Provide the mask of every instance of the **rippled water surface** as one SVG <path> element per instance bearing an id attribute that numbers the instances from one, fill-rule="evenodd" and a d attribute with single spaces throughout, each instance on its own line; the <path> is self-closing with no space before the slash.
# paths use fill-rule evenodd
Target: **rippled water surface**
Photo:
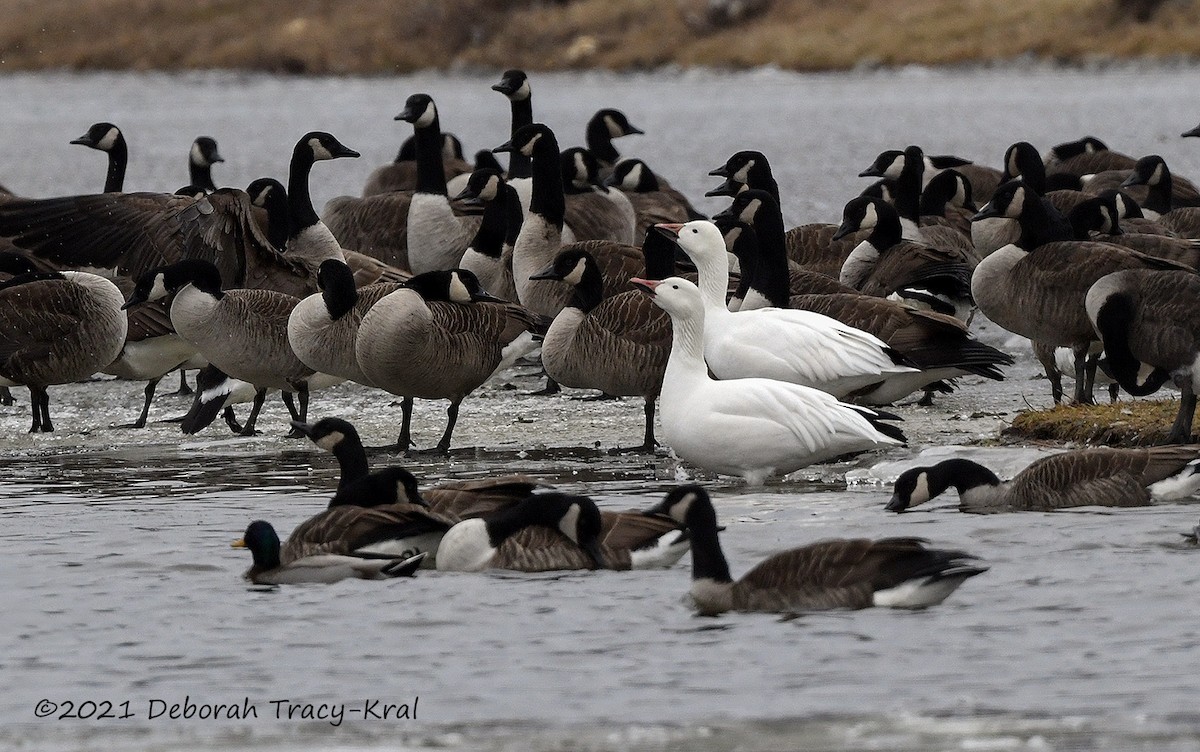
<path id="1" fill-rule="evenodd" d="M 228 547 L 250 519 L 270 519 L 284 532 L 322 507 L 337 479 L 331 460 L 313 448 L 279 438 L 282 409 L 267 408 L 261 438 L 231 441 L 215 430 L 182 441 L 169 423 L 138 432 L 115 430 L 140 404 L 140 386 L 110 382 L 53 389 L 56 435 L 28 437 L 24 403 L 0 410 L 0 677 L 0 747 L 22 749 L 774 749 L 901 750 L 1200 749 L 1200 628 L 1195 617 L 1200 553 L 1181 541 L 1200 511 L 1194 503 L 1048 514 L 966 516 L 947 503 L 900 517 L 882 513 L 890 479 L 931 445 L 989 436 L 1026 403 L 1046 404 L 1025 354 L 1004 385 L 970 380 L 933 408 L 899 407 L 913 440 L 909 448 L 810 471 L 752 492 L 709 478 L 735 574 L 772 551 L 830 536 L 916 535 L 972 551 L 992 566 L 936 608 L 916 613 L 875 610 L 781 618 L 757 614 L 698 619 L 684 602 L 689 568 L 629 573 L 455 575 L 423 572 L 415 579 L 262 590 L 239 580 L 249 557 Z M 1091 132 L 1130 154 L 1158 152 L 1181 174 L 1200 174 L 1200 144 L 1177 137 L 1200 118 L 1195 69 L 1072 73 L 1020 70 L 944 73 L 918 71 L 801 77 L 769 72 L 743 75 L 537 76 L 534 111 L 574 143 L 592 109 L 619 106 L 648 134 L 619 147 L 648 161 L 694 198 L 713 183 L 705 174 L 737 148 L 760 148 L 774 158 L 790 222 L 836 220 L 841 202 L 863 186 L 855 176 L 881 149 L 913 143 L 994 164 L 1014 139 L 1046 146 Z M 329 129 L 365 158 L 317 165 L 312 186 L 317 202 L 358 189 L 368 171 L 391 157 L 405 130 L 391 119 L 409 93 L 428 90 L 469 150 L 503 142 L 508 114 L 489 77 L 420 76 L 401 79 L 285 79 L 215 75 L 181 77 L 30 75 L 0 77 L 0 183 L 34 196 L 95 191 L 103 180 L 103 157 L 67 143 L 97 119 L 118 122 L 131 140 L 127 189 L 170 190 L 187 181 L 183 158 L 194 135 L 215 135 L 227 162 L 216 168 L 218 183 L 241 185 L 262 174 L 284 175 L 291 142 L 307 129 Z M 638 439 L 639 405 L 540 400 L 497 386 L 467 400 L 452 460 L 419 457 L 408 464 L 426 481 L 524 471 L 615 508 L 650 505 L 683 472 L 669 457 L 609 453 Z M 397 408 L 357 387 L 341 387 L 314 399 L 314 411 L 349 415 L 375 445 L 393 438 Z M 284 702 L 344 707 L 343 721 L 274 718 Z M 1009 475 L 1045 450 L 970 448 Z M 194 717 L 217 703 L 255 711 L 256 718 L 237 722 Z M 420 406 L 416 431 L 437 436 L 442 406 Z M 152 420 L 180 413 L 185 402 L 166 395 L 155 404 Z M 84 702 L 112 703 L 113 719 L 58 718 L 99 712 Z M 998 344 L 1009 338 L 982 325 L 980 335 Z M 389 707 L 408 718 L 363 718 Z"/>

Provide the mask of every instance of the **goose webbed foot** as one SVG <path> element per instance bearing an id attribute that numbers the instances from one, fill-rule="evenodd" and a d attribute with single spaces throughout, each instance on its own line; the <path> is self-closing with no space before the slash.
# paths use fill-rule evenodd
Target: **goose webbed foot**
<path id="1" fill-rule="evenodd" d="M 187 382 L 185 370 L 181 368 L 179 371 L 180 375 L 180 384 L 178 390 L 173 394 L 180 396 L 189 396 L 194 394 L 194 391 Z"/>
<path id="2" fill-rule="evenodd" d="M 591 402 L 615 401 L 620 399 L 620 397 L 602 392 L 595 395 L 587 395 L 573 397 L 569 398 L 576 401 Z"/>
<path id="3" fill-rule="evenodd" d="M 549 396 L 557 394 L 561 391 L 560 385 L 554 380 L 548 377 L 545 387 L 528 393 L 528 396 Z"/>

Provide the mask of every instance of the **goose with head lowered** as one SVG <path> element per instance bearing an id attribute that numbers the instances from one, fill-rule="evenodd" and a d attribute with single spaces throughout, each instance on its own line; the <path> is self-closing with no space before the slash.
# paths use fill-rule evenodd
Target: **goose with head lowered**
<path id="1" fill-rule="evenodd" d="M 623 192 L 611 189 L 600 183 L 598 164 L 589 151 L 580 147 L 574 147 L 561 151 L 560 164 L 562 170 L 565 206 L 564 221 L 576 240 L 602 240 L 631 245 L 635 238 L 636 213 L 631 201 Z"/>
<path id="2" fill-rule="evenodd" d="M 301 399 L 299 417 L 302 421 L 307 411 L 309 386 L 315 371 L 299 360 L 288 342 L 287 329 L 289 316 L 299 301 L 296 297 L 270 290 L 252 289 L 223 290 L 218 269 L 207 261 L 187 260 L 152 270 L 141 276 L 126 306 L 171 295 L 170 314 L 176 332 L 195 347 L 211 363 L 233 377 L 255 385 L 257 392 L 251 415 L 243 429 L 244 435 L 250 435 L 269 387 L 297 393 Z"/>
<path id="3" fill-rule="evenodd" d="M 480 286 L 476 277 L 466 270 L 456 269 L 419 274 L 374 304 L 361 320 L 355 342 L 355 355 L 360 368 L 372 384 L 402 398 L 403 420 L 397 446 L 406 451 L 411 445 L 410 425 L 413 398 L 449 400 L 447 428 L 437 446 L 438 453 L 448 453 L 461 401 L 497 371 L 510 346 L 523 347 L 540 320 L 524 307 L 493 298 Z"/>
<path id="4" fill-rule="evenodd" d="M 719 474 L 742 477 L 749 485 L 761 485 L 770 474 L 787 474 L 802 467 L 852 453 L 904 443 L 902 431 L 883 422 L 896 416 L 844 403 L 826 392 L 792 383 L 765 378 L 737 378 L 721 381 L 711 378 L 705 361 L 704 334 L 707 316 L 699 288 L 683 278 L 671 277 L 661 281 L 634 280 L 672 319 L 672 344 L 660 397 L 664 440 L 682 460 Z"/>
<path id="5" fill-rule="evenodd" d="M 987 571 L 973 556 L 962 551 L 930 548 L 919 538 L 851 539 L 828 539 L 771 555 L 734 582 L 719 541 L 716 511 L 708 494 L 698 485 L 684 485 L 673 490 L 651 511 L 668 515 L 688 528 L 692 539 L 692 585 L 690 593 L 699 614 L 712 616 L 728 611 L 785 613 L 837 609 L 859 609 L 874 606 L 901 608 L 923 608 L 940 603 L 967 579 Z"/>
<path id="6" fill-rule="evenodd" d="M 1019 220 L 1021 238 L 987 256 L 975 269 L 971 281 L 973 295 L 981 311 L 992 321 L 1006 330 L 1046 345 L 1072 347 L 1076 357 L 1076 402 L 1091 403 L 1096 360 L 1088 355 L 1097 338 L 1084 303 L 1089 288 L 1104 275 L 1124 269 L 1181 269 L 1177 264 L 1105 243 L 1073 240 L 1069 225 L 1064 229 L 1054 223 L 1039 196 L 1019 179 L 1000 185 L 990 202 L 982 208 L 977 217 L 1003 216 Z"/>
<path id="7" fill-rule="evenodd" d="M 1063 452 L 1039 459 L 1007 481 L 1001 481 L 991 470 L 969 459 L 953 458 L 933 465 L 907 469 L 896 479 L 893 496 L 886 506 L 887 511 L 902 512 L 934 499 L 953 486 L 958 492 L 961 511 L 975 513 L 1030 511 L 1048 511 L 1085 506 L 1131 507 L 1148 505 L 1153 500 L 1175 500 L 1185 498 L 1200 490 L 1200 446 L 1116 449 L 1096 448 Z"/>
<path id="8" fill-rule="evenodd" d="M 1184 205 L 1173 192 L 1173 186 L 1180 181 L 1173 177 L 1163 158 L 1158 155 L 1149 155 L 1138 160 L 1129 176 L 1120 184 L 1121 188 L 1145 185 L 1147 189 L 1146 198 L 1141 203 L 1142 210 L 1146 217 L 1157 220 L 1182 237 L 1189 238 L 1200 238 L 1200 207 L 1193 205 Z"/>
<path id="9" fill-rule="evenodd" d="M 27 386 L 30 392 L 32 420 L 30 432 L 50 432 L 54 430 L 49 413 L 48 386 L 79 381 L 104 368 L 119 355 L 126 337 L 127 321 L 122 308 L 121 293 L 113 283 L 104 278 L 84 272 L 63 272 L 22 274 L 0 283 L 0 386 Z"/>
<path id="10" fill-rule="evenodd" d="M 569 387 L 597 389 L 612 396 L 642 396 L 645 402 L 644 441 L 639 449 L 644 452 L 653 452 L 656 445 L 654 434 L 654 405 L 661 388 L 671 341 L 670 318 L 643 295 L 632 290 L 604 298 L 601 273 L 593 257 L 581 248 L 568 248 L 559 254 L 552 265 L 534 275 L 534 279 L 561 280 L 573 286 L 575 295 L 553 320 L 543 340 L 542 361 L 548 375 L 558 383 Z"/>
<path id="11" fill-rule="evenodd" d="M 732 312 L 727 309 L 725 297 L 729 276 L 724 236 L 714 224 L 706 220 L 694 220 L 683 225 L 657 225 L 657 230 L 671 237 L 696 265 L 702 298 L 703 326 L 701 330 L 703 357 L 717 379 L 733 379 L 753 376 L 775 379 L 820 389 L 838 397 L 883 382 L 889 375 L 914 371 L 878 338 L 823 315 L 804 311 L 771 308 Z"/>
<path id="12" fill-rule="evenodd" d="M 271 585 L 313 583 L 331 583 L 350 578 L 365 579 L 383 579 L 412 575 L 420 565 L 424 553 L 408 558 L 378 556 L 360 556 L 327 552 L 323 546 L 295 546 L 281 543 L 275 529 L 267 521 L 257 520 L 248 526 L 242 538 L 232 543 L 233 547 L 250 549 L 254 563 L 242 576 L 254 584 Z"/>
<path id="13" fill-rule="evenodd" d="M 1167 438 L 1168 443 L 1191 443 L 1192 424 L 1200 387 L 1200 317 L 1195 303 L 1200 297 L 1200 277 L 1195 272 L 1128 269 L 1101 276 L 1086 293 L 1086 314 L 1103 344 L 1110 371 L 1121 387 L 1134 396 L 1150 395 L 1169 380 L 1181 390 L 1180 408 Z M 1145 366 L 1153 368 L 1147 376 L 1141 377 Z"/>

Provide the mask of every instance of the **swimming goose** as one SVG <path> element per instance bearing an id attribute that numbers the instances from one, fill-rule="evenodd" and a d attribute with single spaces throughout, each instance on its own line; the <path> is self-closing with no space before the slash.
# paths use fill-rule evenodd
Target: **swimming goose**
<path id="1" fill-rule="evenodd" d="M 72 140 L 70 144 L 81 144 L 108 154 L 108 169 L 103 193 L 122 192 L 127 167 L 128 155 L 127 144 L 123 134 L 117 126 L 106 122 L 92 124 L 84 135 Z"/>
<path id="2" fill-rule="evenodd" d="M 583 249 L 571 248 L 561 252 L 552 264 L 532 278 L 561 280 L 573 286 L 575 296 L 555 317 L 543 339 L 542 361 L 548 375 L 562 386 L 596 389 L 611 396 L 642 396 L 645 403 L 644 441 L 639 450 L 652 453 L 656 445 L 654 434 L 654 405 L 660 391 L 671 343 L 670 318 L 642 294 L 632 290 L 604 298 L 601 273 L 594 259 Z"/>
<path id="3" fill-rule="evenodd" d="M 902 239 L 902 219 L 892 206 L 876 198 L 860 196 L 850 200 L 844 207 L 842 223 L 834 237 L 839 238 L 861 229 L 869 229 L 870 233 L 845 260 L 839 275 L 839 281 L 866 294 L 901 299 L 914 305 L 953 315 L 967 322 L 974 307 L 970 292 L 972 259 L 959 250 L 939 248 L 923 243 Z"/>
<path id="4" fill-rule="evenodd" d="M 217 143 L 212 137 L 200 136 L 195 139 L 189 152 L 189 157 L 188 161 L 190 184 L 199 188 L 208 193 L 214 192 L 217 188 L 212 178 L 211 169 L 214 164 L 224 162 L 218 151 Z"/>
<path id="5" fill-rule="evenodd" d="M 1165 271 L 1142 269 L 1127 269 L 1099 277 L 1086 293 L 1086 314 L 1102 342 L 1111 372 L 1123 389 L 1135 396 L 1150 395 L 1170 379 L 1181 391 L 1180 409 L 1166 441 L 1170 443 L 1190 443 L 1191 427 L 1200 387 L 1200 370 L 1197 365 L 1200 354 L 1200 320 L 1197 316 L 1195 302 L 1200 291 L 1200 278 L 1192 271 Z M 1154 367 L 1152 372 L 1138 383 L 1143 365 Z"/>
<path id="6" fill-rule="evenodd" d="M 363 318 L 373 305 L 385 296 L 399 289 L 402 283 L 382 283 L 356 289 L 353 273 L 348 265 L 336 259 L 328 259 L 318 268 L 317 281 L 320 292 L 300 300 L 290 312 L 287 323 L 287 340 L 297 358 L 313 370 L 351 380 L 369 386 L 373 384 L 358 364 L 355 348 L 357 335 Z"/>
<path id="7" fill-rule="evenodd" d="M 79 381 L 101 370 L 117 357 L 125 340 L 127 324 L 121 293 L 113 283 L 101 277 L 84 272 L 65 271 L 19 275 L 0 283 L 0 386 L 26 386 L 30 390 L 32 419 L 30 432 L 50 432 L 54 430 L 49 414 L 47 386 Z"/>
<path id="8" fill-rule="evenodd" d="M 484 209 L 480 224 L 475 236 L 462 256 L 461 267 L 475 274 L 484 288 L 497 297 L 513 302 L 518 300 L 513 273 L 512 253 L 523 222 L 524 212 L 516 191 L 495 169 L 481 169 L 472 173 L 465 188 L 454 200 L 483 203 Z"/>
<path id="9" fill-rule="evenodd" d="M 412 278 L 399 289 L 381 298 L 362 318 L 354 347 L 359 366 L 372 384 L 403 398 L 403 419 L 398 445 L 402 450 L 411 446 L 410 423 L 413 398 L 450 400 L 447 426 L 436 451 L 447 454 L 461 401 L 492 375 L 504 357 L 504 349 L 538 324 L 531 312 L 513 303 L 497 302 L 483 291 L 474 275 L 462 269 L 427 273 Z"/>
<path id="10" fill-rule="evenodd" d="M 1076 401 L 1091 403 L 1096 360 L 1087 356 L 1097 337 L 1083 304 L 1089 287 L 1106 274 L 1123 269 L 1178 269 L 1179 265 L 1105 243 L 1071 240 L 1070 229 L 1065 231 L 1053 224 L 1046 208 L 1037 195 L 1021 181 L 1015 180 L 1001 186 L 988 204 L 981 209 L 977 217 L 1002 216 L 1018 219 L 1022 230 L 1021 239 L 989 255 L 975 270 L 972 279 L 972 292 L 981 311 L 993 322 L 1011 332 L 1048 345 L 1072 347 L 1076 355 Z"/>
<path id="11" fill-rule="evenodd" d="M 703 328 L 699 329 L 705 362 L 717 378 L 733 379 L 751 376 L 769 378 L 817 388 L 839 397 L 882 382 L 890 375 L 913 370 L 876 337 L 825 316 L 805 311 L 770 309 L 731 312 L 726 308 L 725 293 L 728 286 L 728 270 L 724 238 L 717 226 L 705 220 L 695 220 L 683 225 L 658 225 L 659 230 L 675 238 L 678 245 L 696 265 L 702 292 Z"/>
<path id="12" fill-rule="evenodd" d="M 552 130 L 543 124 L 536 123 L 519 130 L 510 141 L 493 150 L 498 152 L 519 151 L 531 157 L 533 164 L 533 190 L 528 212 L 513 249 L 513 276 L 520 304 L 547 318 L 555 316 L 569 300 L 572 294 L 570 286 L 554 280 L 533 280 L 529 278 L 551 264 L 564 245 L 562 239 L 565 209 L 558 143 Z M 581 241 L 581 247 L 587 250 L 598 262 L 606 280 L 606 293 L 626 291 L 628 279 L 642 270 L 643 262 L 640 251 L 633 246 L 603 241 Z"/>
<path id="13" fill-rule="evenodd" d="M 1183 205 L 1173 193 L 1173 187 L 1178 181 L 1174 179 L 1164 160 L 1158 154 L 1140 158 L 1135 165 L 1131 174 L 1120 184 L 1121 188 L 1142 185 L 1148 186 L 1145 200 L 1140 203 L 1143 213 L 1149 218 L 1158 220 L 1183 238 L 1200 238 L 1200 207 L 1192 205 Z"/>
<path id="14" fill-rule="evenodd" d="M 406 227 L 408 256 L 408 267 L 414 274 L 456 268 L 479 224 L 479 216 L 462 217 L 456 214 L 450 204 L 441 156 L 441 131 L 438 109 L 428 94 L 414 94 L 407 99 L 403 110 L 395 118 L 413 124 L 417 158 L 418 176 L 416 188 L 409 203 Z"/>
<path id="15" fill-rule="evenodd" d="M 244 578 L 256 584 L 271 585 L 309 583 L 330 583 L 349 578 L 378 579 L 412 575 L 420 565 L 424 553 L 410 558 L 370 557 L 328 553 L 323 546 L 281 546 L 277 533 L 269 523 L 259 520 L 248 525 L 243 538 L 231 544 L 236 548 L 247 548 L 251 551 L 254 563 L 244 574 Z"/>
<path id="16" fill-rule="evenodd" d="M 178 334 L 192 344 L 211 363 L 235 378 L 254 384 L 258 389 L 251 415 L 243 429 L 243 435 L 251 435 L 268 387 L 300 393 L 300 420 L 307 413 L 309 382 L 315 371 L 298 359 L 287 341 L 288 316 L 300 300 L 292 296 L 270 290 L 252 289 L 223 290 L 219 273 L 211 263 L 197 260 L 186 260 L 145 273 L 137 281 L 137 286 L 127 305 L 174 295 L 170 307 L 171 320 Z"/>
<path id="17" fill-rule="evenodd" d="M 456 520 L 482 516 L 494 511 L 509 507 L 533 494 L 543 484 L 529 476 L 512 475 L 461 481 L 446 481 L 423 491 L 419 490 L 416 478 L 410 472 L 396 466 L 370 471 L 366 451 L 354 426 L 347 421 L 336 418 L 324 418 L 313 424 L 293 423 L 319 447 L 333 454 L 338 461 L 340 472 L 339 486 L 329 505 L 377 506 L 400 503 L 424 504 L 437 513 Z"/>
<path id="18" fill-rule="evenodd" d="M 535 494 L 510 508 L 460 522 L 444 535 L 439 548 L 438 569 L 442 571 L 478 572 L 488 569 L 506 569 L 529 572 L 577 569 L 604 569 L 611 568 L 600 549 L 601 517 L 596 504 L 586 497 L 561 494 Z"/>
<path id="19" fill-rule="evenodd" d="M 699 486 L 688 485 L 675 488 L 653 511 L 663 513 L 686 525 L 692 537 L 692 599 L 699 614 L 712 616 L 728 611 L 789 613 L 799 611 L 864 608 L 874 606 L 901 608 L 922 608 L 940 603 L 966 579 L 984 572 L 988 568 L 974 563 L 975 557 L 960 551 L 927 548 L 925 542 L 918 538 L 854 539 L 829 539 L 771 555 L 734 582 L 719 541 L 716 513 L 709 495 Z"/>
<path id="20" fill-rule="evenodd" d="M 768 378 L 737 378 L 721 382 L 710 378 L 704 355 L 704 331 L 708 316 L 699 288 L 685 279 L 673 277 L 661 281 L 633 280 L 634 284 L 648 293 L 671 316 L 673 340 L 661 391 L 661 412 L 664 439 L 680 459 L 712 472 L 741 477 L 750 485 L 761 485 L 770 474 L 787 474 L 802 467 L 853 452 L 902 444 L 905 438 L 899 430 L 880 421 L 896 417 L 840 402 L 834 396 L 816 389 Z"/>
<path id="21" fill-rule="evenodd" d="M 623 112 L 609 107 L 597 111 L 589 120 L 586 126 L 585 140 L 587 148 L 598 162 L 600 180 L 607 179 L 621 156 L 612 143 L 613 139 L 644 132 L 631 124 Z"/>
<path id="22" fill-rule="evenodd" d="M 907 469 L 896 479 L 893 496 L 886 506 L 887 511 L 901 512 L 931 500 L 952 487 L 958 491 L 961 511 L 976 513 L 1027 511 L 1047 511 L 1084 506 L 1132 507 L 1149 505 L 1152 499 L 1173 500 L 1185 498 L 1200 490 L 1200 446 L 1116 449 L 1096 448 L 1063 452 L 1039 459 L 1007 481 L 1002 482 L 991 470 L 976 462 L 961 458 L 949 459 L 932 466 Z"/>
<path id="23" fill-rule="evenodd" d="M 287 547 L 349 555 L 408 559 L 413 556 L 424 555 L 421 567 L 434 568 L 441 537 L 458 521 L 432 511 L 423 503 L 398 502 L 367 507 L 355 505 L 332 505 L 296 526 L 288 538 Z M 388 468 L 388 474 L 400 469 Z"/>
<path id="24" fill-rule="evenodd" d="M 633 238 L 643 238 L 653 225 L 663 223 L 681 223 L 695 219 L 701 219 L 705 217 L 695 210 L 683 194 L 672 188 L 664 189 L 648 165 L 641 159 L 626 159 L 618 162 L 605 184 L 618 189 L 630 200 L 636 215 Z"/>
<path id="25" fill-rule="evenodd" d="M 636 213 L 631 201 L 624 192 L 610 189 L 600 182 L 598 162 L 592 154 L 581 147 L 573 147 L 560 152 L 560 166 L 562 170 L 565 207 L 564 224 L 571 232 L 575 241 L 602 240 L 631 245 L 635 238 Z"/>

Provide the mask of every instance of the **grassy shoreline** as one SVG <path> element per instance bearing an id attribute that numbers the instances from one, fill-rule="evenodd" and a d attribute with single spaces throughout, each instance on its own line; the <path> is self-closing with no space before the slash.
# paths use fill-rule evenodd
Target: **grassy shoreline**
<path id="1" fill-rule="evenodd" d="M 251 3 L 229 0 L 12 0 L 7 23 L 0 30 L 0 71 L 51 70 L 232 70 L 316 74 L 394 74 L 418 71 L 522 68 L 545 71 L 597 68 L 622 71 L 649 70 L 673 65 L 736 69 L 774 65 L 790 71 L 824 71 L 912 65 L 949 66 L 1031 60 L 1072 65 L 1146 60 L 1160 62 L 1200 59 L 1200 3 L 1166 0 L 1149 21 L 1137 21 L 1114 0 L 903 0 L 852 0 L 835 4 L 814 0 L 773 0 L 737 19 L 712 17 L 707 0 L 576 0 L 572 2 L 468 0 L 361 0 L 353 4 L 324 0 L 261 0 Z"/>

